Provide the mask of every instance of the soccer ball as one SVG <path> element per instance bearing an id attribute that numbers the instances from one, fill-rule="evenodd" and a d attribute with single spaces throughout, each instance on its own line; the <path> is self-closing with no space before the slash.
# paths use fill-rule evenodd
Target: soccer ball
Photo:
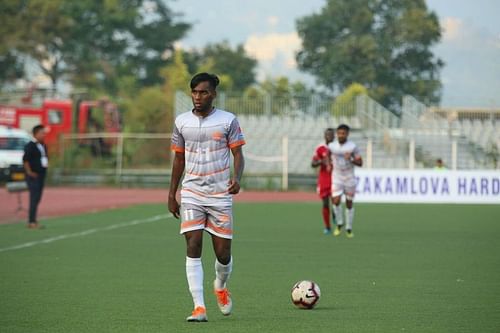
<path id="1" fill-rule="evenodd" d="M 304 280 L 296 283 L 293 287 L 291 293 L 291 297 L 293 304 L 300 308 L 305 309 L 312 309 L 316 305 L 320 298 L 320 290 L 319 285 L 312 281 Z"/>

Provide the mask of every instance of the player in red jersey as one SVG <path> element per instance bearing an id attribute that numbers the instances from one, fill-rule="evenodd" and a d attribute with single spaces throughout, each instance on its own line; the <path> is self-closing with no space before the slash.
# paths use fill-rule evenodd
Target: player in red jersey
<path id="1" fill-rule="evenodd" d="M 334 141 L 334 128 L 327 128 L 324 133 L 325 143 L 318 146 L 315 151 L 311 164 L 311 166 L 315 168 L 319 167 L 317 186 L 317 191 L 322 201 L 322 214 L 325 228 L 323 233 L 327 234 L 331 234 L 330 213 L 330 203 L 332 178 L 332 164 L 329 156 L 330 152 L 327 145 Z M 335 216 L 332 209 L 332 220 L 335 224 Z"/>

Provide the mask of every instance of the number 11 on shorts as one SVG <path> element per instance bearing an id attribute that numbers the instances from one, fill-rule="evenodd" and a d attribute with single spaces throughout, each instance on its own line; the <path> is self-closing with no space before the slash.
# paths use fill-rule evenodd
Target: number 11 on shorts
<path id="1" fill-rule="evenodd" d="M 184 210 L 184 217 L 185 221 L 190 221 L 194 220 L 194 211 L 191 209 L 188 209 Z"/>

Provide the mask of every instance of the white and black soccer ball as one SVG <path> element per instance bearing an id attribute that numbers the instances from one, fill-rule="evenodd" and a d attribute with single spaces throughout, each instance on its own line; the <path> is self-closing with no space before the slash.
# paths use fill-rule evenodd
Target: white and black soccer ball
<path id="1" fill-rule="evenodd" d="M 296 283 L 293 287 L 291 293 L 291 297 L 293 304 L 300 308 L 305 309 L 313 309 L 318 302 L 320 298 L 320 290 L 319 286 L 315 282 L 307 280 L 303 280 Z"/>

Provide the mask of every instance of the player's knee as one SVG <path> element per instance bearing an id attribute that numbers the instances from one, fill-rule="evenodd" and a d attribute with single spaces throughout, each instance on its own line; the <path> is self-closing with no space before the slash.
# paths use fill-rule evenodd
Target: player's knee
<path id="1" fill-rule="evenodd" d="M 202 252 L 202 248 L 201 244 L 189 244 L 188 242 L 187 251 L 187 256 L 193 258 L 197 258 L 201 257 Z"/>
<path id="2" fill-rule="evenodd" d="M 192 248 L 188 247 L 187 250 L 186 255 L 191 258 L 201 258 L 202 250 L 201 252 L 201 247 L 199 248 Z"/>
<path id="3" fill-rule="evenodd" d="M 216 246 L 215 249 L 215 254 L 217 258 L 217 259 L 221 264 L 225 265 L 229 263 L 231 259 L 231 250 L 230 243 L 221 243 Z"/>
<path id="4" fill-rule="evenodd" d="M 231 259 L 231 255 L 229 251 L 229 253 L 225 253 L 222 255 L 217 255 L 217 258 L 218 262 L 224 265 L 230 264 L 229 263 Z"/>
<path id="5" fill-rule="evenodd" d="M 196 234 L 189 234 L 191 235 L 186 235 L 187 255 L 190 257 L 196 258 L 197 257 L 201 257 L 202 249 L 202 237 L 200 237 Z"/>

